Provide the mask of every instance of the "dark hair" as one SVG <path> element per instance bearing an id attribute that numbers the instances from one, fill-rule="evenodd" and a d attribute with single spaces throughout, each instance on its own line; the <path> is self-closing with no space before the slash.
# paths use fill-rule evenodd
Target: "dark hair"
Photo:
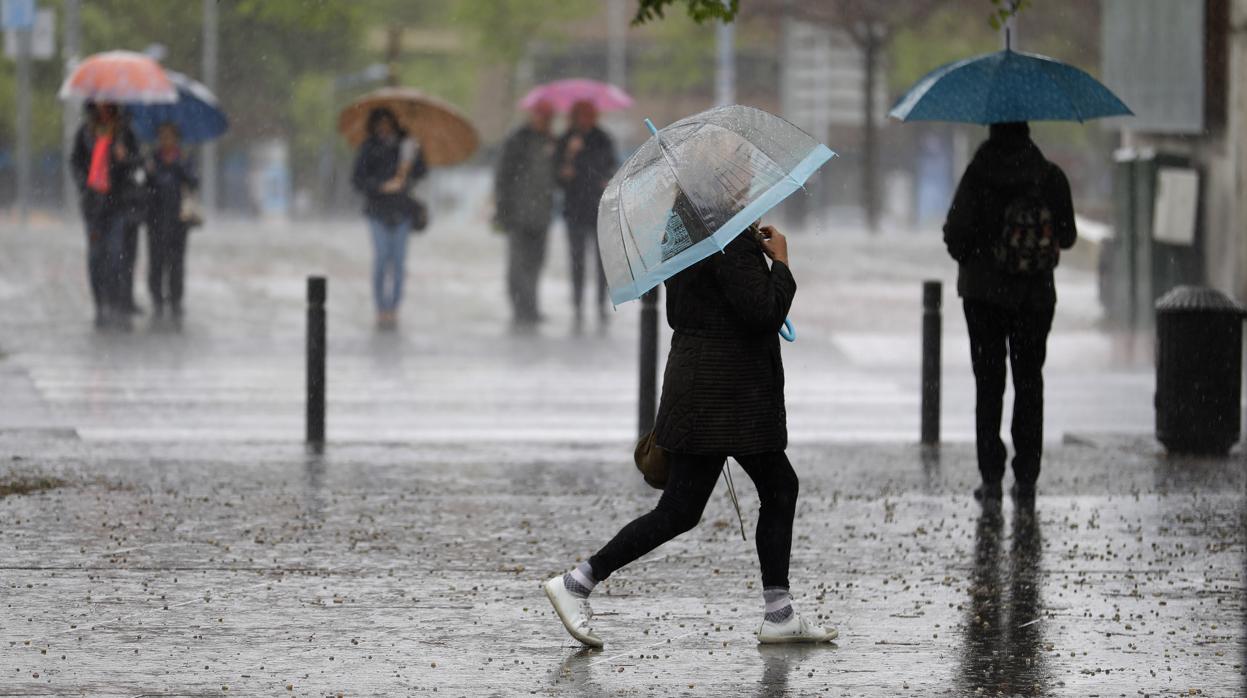
<path id="1" fill-rule="evenodd" d="M 366 131 L 369 137 L 375 137 L 377 128 L 382 120 L 388 120 L 396 133 L 401 136 L 405 134 L 395 114 L 390 109 L 383 107 L 379 107 L 371 110 L 366 121 Z"/>
<path id="2" fill-rule="evenodd" d="M 180 139 L 182 135 L 180 127 L 175 122 L 169 121 L 164 121 L 159 124 L 157 128 L 157 133 L 162 130 L 169 129 L 174 133 L 174 135 Z"/>
<path id="3" fill-rule="evenodd" d="M 1029 127 L 1027 122 L 1003 122 L 1001 123 L 994 123 L 989 126 L 989 139 L 996 140 L 1015 141 L 1029 139 Z"/>

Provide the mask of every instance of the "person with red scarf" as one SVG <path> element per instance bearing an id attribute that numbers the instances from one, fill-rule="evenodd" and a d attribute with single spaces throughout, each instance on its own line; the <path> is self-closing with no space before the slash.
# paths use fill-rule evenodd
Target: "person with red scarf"
<path id="1" fill-rule="evenodd" d="M 76 134 L 70 161 L 71 170 L 80 193 L 80 206 L 87 234 L 87 256 L 89 280 L 95 305 L 95 322 L 97 327 L 129 327 L 128 299 L 121 298 L 124 292 L 123 276 L 125 269 L 125 226 L 133 214 L 137 171 L 142 166 L 137 139 L 125 122 L 118 105 L 88 102 L 85 107 L 85 121 Z"/>

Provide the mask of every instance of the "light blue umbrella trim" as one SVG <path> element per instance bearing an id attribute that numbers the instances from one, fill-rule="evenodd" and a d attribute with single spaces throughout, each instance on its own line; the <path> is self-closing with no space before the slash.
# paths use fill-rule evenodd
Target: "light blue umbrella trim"
<path id="1" fill-rule="evenodd" d="M 615 306 L 638 298 L 661 283 L 715 253 L 720 252 L 738 235 L 764 214 L 800 188 L 809 177 L 836 154 L 825 145 L 819 144 L 784 178 L 775 184 L 730 219 L 712 235 L 696 243 L 665 262 L 641 274 L 631 283 L 611 290 L 611 300 Z"/>

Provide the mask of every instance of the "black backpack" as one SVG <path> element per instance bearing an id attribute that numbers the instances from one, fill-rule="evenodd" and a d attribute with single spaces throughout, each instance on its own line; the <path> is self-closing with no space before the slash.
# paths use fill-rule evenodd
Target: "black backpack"
<path id="1" fill-rule="evenodd" d="M 1009 201 L 1004 210 L 1003 225 L 992 246 L 992 252 L 998 269 L 1012 275 L 1036 275 L 1052 271 L 1059 263 L 1060 248 L 1056 235 L 1052 212 L 1045 202 L 1037 186 L 1033 186 L 1019 196 Z"/>

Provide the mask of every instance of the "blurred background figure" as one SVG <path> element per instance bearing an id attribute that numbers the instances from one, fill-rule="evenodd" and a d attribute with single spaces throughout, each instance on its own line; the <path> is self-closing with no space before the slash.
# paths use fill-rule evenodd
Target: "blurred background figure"
<path id="1" fill-rule="evenodd" d="M 516 329 L 530 329 L 542 320 L 538 300 L 539 279 L 545 259 L 548 231 L 553 210 L 555 141 L 551 131 L 553 108 L 547 101 L 541 101 L 532 106 L 528 114 L 528 121 L 509 135 L 505 142 L 495 173 L 494 187 L 496 206 L 495 223 L 508 237 L 507 289 L 512 309 L 512 322 Z"/>
<path id="2" fill-rule="evenodd" d="M 183 295 L 187 241 L 190 227 L 197 222 L 187 206 L 189 193 L 198 188 L 198 179 L 188 156 L 182 148 L 179 129 L 169 122 L 159 128 L 157 145 L 147 163 L 147 184 L 149 195 L 147 215 L 148 233 L 148 286 L 153 305 L 153 316 L 158 319 L 163 318 L 166 308 L 175 323 L 180 322 L 183 312 Z"/>
<path id="3" fill-rule="evenodd" d="M 142 167 L 137 142 L 116 104 L 87 102 L 84 109 L 84 122 L 75 135 L 70 165 L 81 199 L 81 207 L 88 239 L 87 258 L 89 279 L 95 306 L 95 323 L 98 328 L 113 327 L 125 329 L 129 327 L 129 305 L 123 279 L 126 268 L 126 231 L 135 195 L 135 173 Z"/>
<path id="4" fill-rule="evenodd" d="M 373 289 L 378 329 L 394 329 L 397 325 L 397 315 L 403 288 L 407 239 L 412 227 L 416 204 L 408 193 L 412 184 L 425 174 L 427 168 L 417 145 L 409 139 L 393 112 L 384 108 L 376 108 L 369 113 L 366 128 L 366 137 L 358 150 L 352 180 L 354 187 L 365 196 L 364 212 L 368 220 L 374 245 Z"/>
<path id="5" fill-rule="evenodd" d="M 135 150 L 136 164 L 130 183 L 122 193 L 122 204 L 125 209 L 119 295 L 121 309 L 130 316 L 142 315 L 142 310 L 135 300 L 134 285 L 139 248 L 140 228 L 147 214 L 148 192 L 145 186 L 145 171 L 142 167 L 142 149 Z M 137 145 L 141 141 L 133 128 L 129 107 L 118 111 L 124 130 L 135 135 Z"/>
<path id="6" fill-rule="evenodd" d="M 608 318 L 606 279 L 597 249 L 596 227 L 599 201 L 617 166 L 614 144 L 610 136 L 598 126 L 598 110 L 591 101 L 581 101 L 572 106 L 569 129 L 558 141 L 555 158 L 557 180 L 564 193 L 564 216 L 568 230 L 575 329 L 582 330 L 584 321 L 583 305 L 586 265 L 593 265 L 597 279 L 597 298 L 600 322 L 604 326 Z"/>

